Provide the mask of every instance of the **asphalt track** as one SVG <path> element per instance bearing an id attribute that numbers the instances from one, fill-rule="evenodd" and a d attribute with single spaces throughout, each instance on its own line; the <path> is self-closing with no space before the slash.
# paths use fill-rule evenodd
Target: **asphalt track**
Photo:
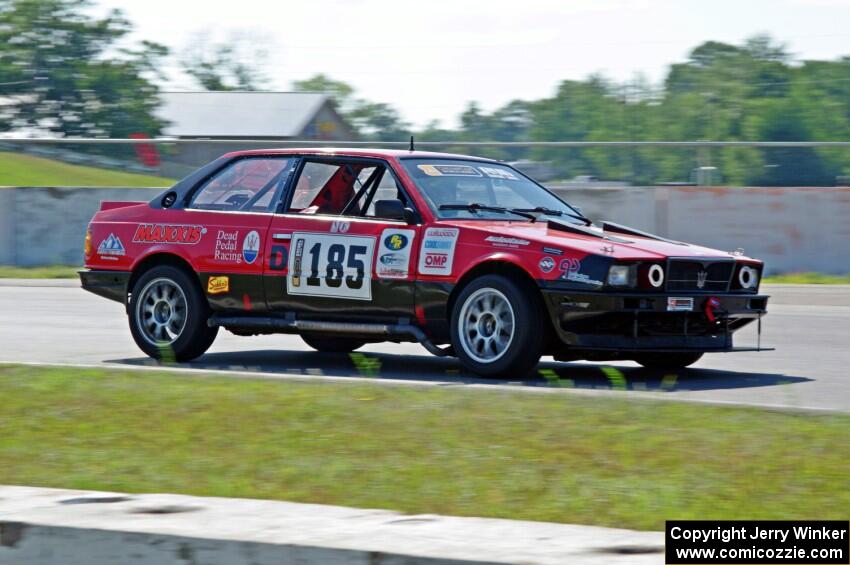
<path id="1" fill-rule="evenodd" d="M 296 336 L 237 337 L 223 330 L 209 352 L 197 361 L 180 366 L 203 371 L 215 370 L 236 376 L 254 375 L 275 378 L 346 381 L 364 378 L 393 384 L 461 386 L 535 392 L 624 395 L 808 410 L 850 412 L 850 286 L 791 285 L 766 287 L 762 291 L 773 296 L 763 326 L 762 345 L 776 347 L 776 351 L 706 355 L 694 368 L 669 375 L 646 370 L 630 362 L 601 363 L 557 363 L 545 358 L 539 368 L 562 379 L 558 388 L 542 377 L 519 382 L 481 379 L 464 372 L 456 360 L 433 357 L 417 344 L 380 344 L 364 347 L 357 356 L 320 354 L 310 349 Z M 130 336 L 122 305 L 85 293 L 74 281 L 22 281 L 0 280 L 0 362 L 60 363 L 135 368 L 156 365 L 138 350 Z M 736 345 L 755 344 L 755 329 L 749 328 L 740 332 Z M 618 371 L 603 370 L 607 365 Z"/>

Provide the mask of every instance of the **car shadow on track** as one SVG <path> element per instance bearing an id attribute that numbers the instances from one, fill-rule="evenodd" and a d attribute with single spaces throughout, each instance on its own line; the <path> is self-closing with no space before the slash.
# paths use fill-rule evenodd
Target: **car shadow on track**
<path id="1" fill-rule="evenodd" d="M 175 365 L 182 368 L 247 372 L 255 372 L 263 376 L 282 374 L 310 376 L 357 377 L 438 383 L 445 386 L 474 384 L 485 385 L 509 385 L 531 387 L 568 387 L 590 389 L 665 391 L 698 391 L 761 387 L 808 382 L 814 379 L 782 374 L 696 368 L 668 371 L 651 370 L 623 362 L 612 362 L 611 364 L 540 362 L 535 375 L 521 379 L 486 379 L 465 371 L 456 359 L 427 356 L 403 355 L 369 352 L 345 354 L 333 354 L 303 351 L 255 350 L 248 351 L 208 353 L 195 361 Z M 149 358 L 112 359 L 108 363 L 142 366 L 158 366 L 157 362 Z"/>

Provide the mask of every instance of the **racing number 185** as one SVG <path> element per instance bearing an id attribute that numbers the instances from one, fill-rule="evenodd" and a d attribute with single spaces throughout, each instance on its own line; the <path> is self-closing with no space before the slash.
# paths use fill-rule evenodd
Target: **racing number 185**
<path id="1" fill-rule="evenodd" d="M 365 265 L 362 259 L 367 253 L 367 247 L 360 245 L 352 245 L 348 247 L 348 257 L 346 262 L 346 246 L 337 243 L 328 246 L 327 255 L 327 264 L 325 270 L 325 282 L 327 286 L 334 288 L 340 287 L 343 281 L 345 264 L 348 269 L 357 272 L 354 276 L 345 276 L 345 285 L 352 289 L 358 289 L 362 288 L 365 271 Z M 319 265 L 322 247 L 321 242 L 317 242 L 308 250 L 311 257 L 311 270 L 309 275 L 306 279 L 306 284 L 310 286 L 321 286 L 321 279 L 319 275 Z"/>
<path id="2" fill-rule="evenodd" d="M 371 289 L 372 265 L 376 237 L 308 232 L 294 232 L 292 238 L 292 248 L 289 255 L 289 271 L 287 277 L 287 293 L 294 295 L 323 296 L 344 299 L 371 300 Z"/>

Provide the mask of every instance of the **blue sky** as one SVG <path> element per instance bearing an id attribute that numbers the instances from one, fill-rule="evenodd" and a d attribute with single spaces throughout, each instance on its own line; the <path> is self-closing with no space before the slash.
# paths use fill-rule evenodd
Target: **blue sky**
<path id="1" fill-rule="evenodd" d="M 408 120 L 420 126 L 434 118 L 451 127 L 468 100 L 477 100 L 488 111 L 515 98 L 534 99 L 550 95 L 561 79 L 581 79 L 596 71 L 616 80 L 627 80 L 640 73 L 652 81 L 660 81 L 668 65 L 685 59 L 690 48 L 708 39 L 737 43 L 755 34 L 767 33 L 784 42 L 796 59 L 825 59 L 850 54 L 850 0 L 526 0 L 519 2 L 480 0 L 413 2 L 382 0 L 227 0 L 99 0 L 96 11 L 114 7 L 122 8 L 137 27 L 136 37 L 164 43 L 178 52 L 204 32 L 217 41 L 235 32 L 254 39 L 268 51 L 259 64 L 270 77 L 272 90 L 287 90 L 292 81 L 321 72 L 352 84 L 362 97 L 395 105 Z M 172 60 L 166 69 L 171 90 L 194 89 Z"/>

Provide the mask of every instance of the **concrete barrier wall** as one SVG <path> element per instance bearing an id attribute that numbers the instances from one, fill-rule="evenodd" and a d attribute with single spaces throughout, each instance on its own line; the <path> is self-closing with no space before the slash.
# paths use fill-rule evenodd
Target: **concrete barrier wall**
<path id="1" fill-rule="evenodd" d="M 655 187 L 575 188 L 555 187 L 554 191 L 570 202 L 581 207 L 586 215 L 595 220 L 606 219 L 673 238 L 725 250 L 744 248 L 747 254 L 765 260 L 768 272 L 816 271 L 837 274 L 850 273 L 850 188 L 757 188 Z M 27 266 L 54 264 L 80 264 L 86 225 L 103 200 L 150 200 L 164 189 L 16 187 L 0 189 L 0 264 Z"/>
<path id="2" fill-rule="evenodd" d="M 57 264 L 80 265 L 83 260 L 83 250 L 86 227 L 103 200 L 126 201 L 148 201 L 165 189 L 161 188 L 133 188 L 16 187 L 0 189 L 0 264 L 9 264 L 21 266 L 33 266 Z"/>
<path id="3" fill-rule="evenodd" d="M 587 216 L 595 220 L 607 219 L 675 239 L 728 251 L 743 248 L 747 255 L 765 260 L 767 273 L 813 271 L 834 274 L 850 273 L 850 187 L 809 188 L 711 187 L 624 187 L 626 188 L 554 189 L 562 198 L 581 207 Z"/>
<path id="4" fill-rule="evenodd" d="M 169 494 L 127 494 L 0 485 L 0 565 L 110 565 L 115 564 L 172 565 L 482 565 L 520 563 L 544 565 L 648 565 L 660 562 L 663 552 L 663 533 L 553 523 L 484 518 L 402 514 L 394 511 L 275 501 L 203 497 Z"/>

